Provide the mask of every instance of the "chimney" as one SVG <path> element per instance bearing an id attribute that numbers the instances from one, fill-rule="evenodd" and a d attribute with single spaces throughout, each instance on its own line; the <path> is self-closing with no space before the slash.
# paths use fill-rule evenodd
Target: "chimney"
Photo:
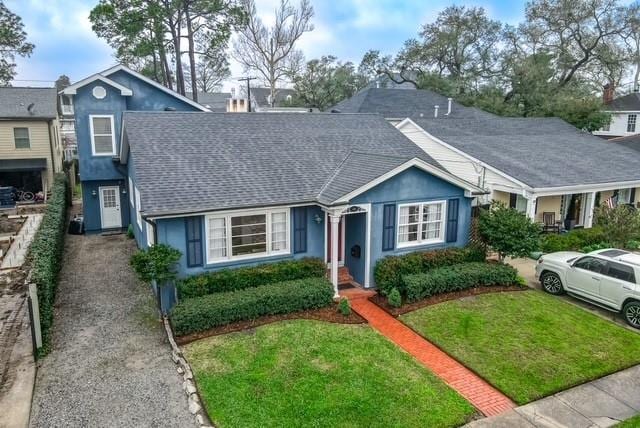
<path id="1" fill-rule="evenodd" d="M 438 116 L 438 111 L 439 107 L 440 106 L 436 105 L 434 107 L 434 117 L 437 118 Z"/>
<path id="2" fill-rule="evenodd" d="M 448 109 L 446 114 L 444 115 L 447 116 L 451 113 L 452 105 L 452 98 L 448 98 Z"/>
<path id="3" fill-rule="evenodd" d="M 609 83 L 608 83 L 603 86 L 603 102 L 604 104 L 608 104 L 612 102 L 614 98 L 615 92 L 615 88 L 613 84 Z"/>
<path id="4" fill-rule="evenodd" d="M 376 88 L 380 88 L 380 83 L 379 79 L 376 79 Z"/>

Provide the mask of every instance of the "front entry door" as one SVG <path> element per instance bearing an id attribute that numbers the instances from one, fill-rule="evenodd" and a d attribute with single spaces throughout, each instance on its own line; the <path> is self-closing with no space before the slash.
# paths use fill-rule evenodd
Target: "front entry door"
<path id="1" fill-rule="evenodd" d="M 119 189 L 116 185 L 112 187 L 99 187 L 100 198 L 101 218 L 101 225 L 103 229 L 118 228 L 122 228 L 122 223 L 120 209 Z"/>

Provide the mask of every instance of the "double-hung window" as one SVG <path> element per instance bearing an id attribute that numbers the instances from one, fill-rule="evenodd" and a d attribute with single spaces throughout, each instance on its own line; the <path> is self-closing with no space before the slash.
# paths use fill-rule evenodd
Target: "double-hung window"
<path id="1" fill-rule="evenodd" d="M 25 127 L 19 127 L 13 128 L 14 134 L 14 141 L 16 149 L 30 149 L 30 135 L 29 128 Z"/>
<path id="2" fill-rule="evenodd" d="M 437 202 L 431 202 L 404 204 L 399 206 L 398 225 L 398 246 L 403 247 L 417 245 L 422 245 L 440 242 L 444 242 L 445 232 L 445 221 L 446 205 L 445 201 L 439 201 Z"/>
<path id="3" fill-rule="evenodd" d="M 635 132 L 636 130 L 637 114 L 630 114 L 628 115 L 627 128 L 627 132 Z"/>
<path id="4" fill-rule="evenodd" d="M 112 115 L 90 115 L 90 128 L 92 147 L 92 152 L 94 156 L 113 156 L 116 154 L 115 141 L 114 121 Z"/>
<path id="5" fill-rule="evenodd" d="M 290 246 L 289 237 L 289 209 L 278 209 L 276 210 L 242 212 L 207 216 L 207 250 L 208 262 L 212 263 L 242 258 L 254 258 L 272 255 L 289 253 Z"/>

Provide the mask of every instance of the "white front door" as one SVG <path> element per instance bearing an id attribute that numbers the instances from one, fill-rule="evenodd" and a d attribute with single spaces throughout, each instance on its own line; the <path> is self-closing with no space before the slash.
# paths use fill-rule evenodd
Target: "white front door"
<path id="1" fill-rule="evenodd" d="M 109 187 L 99 187 L 101 215 L 101 225 L 103 229 L 118 228 L 122 227 L 120 208 L 119 187 L 117 186 Z"/>

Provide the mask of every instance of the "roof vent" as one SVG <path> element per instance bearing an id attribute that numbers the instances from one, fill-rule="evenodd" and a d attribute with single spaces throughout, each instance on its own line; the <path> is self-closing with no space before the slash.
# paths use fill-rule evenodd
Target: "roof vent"
<path id="1" fill-rule="evenodd" d="M 337 109 L 333 109 L 329 112 L 334 113 L 341 113 L 341 111 Z"/>
<path id="2" fill-rule="evenodd" d="M 446 114 L 444 115 L 447 116 L 451 113 L 452 107 L 452 98 L 448 98 L 448 109 Z"/>
<path id="3" fill-rule="evenodd" d="M 434 117 L 436 118 L 438 117 L 438 113 L 439 107 L 440 106 L 436 105 L 434 107 Z"/>
<path id="4" fill-rule="evenodd" d="M 32 103 L 28 105 L 27 109 L 30 115 L 34 115 L 35 113 L 34 111 L 35 105 L 36 104 Z"/>
<path id="5" fill-rule="evenodd" d="M 164 111 L 175 111 L 177 110 L 173 107 L 166 107 L 165 106 Z"/>

